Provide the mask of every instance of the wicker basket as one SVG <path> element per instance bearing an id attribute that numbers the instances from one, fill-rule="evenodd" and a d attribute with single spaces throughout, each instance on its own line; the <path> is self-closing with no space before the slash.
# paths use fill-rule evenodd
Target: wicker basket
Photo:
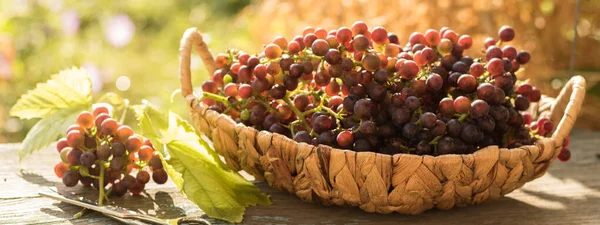
<path id="1" fill-rule="evenodd" d="M 556 99 L 543 96 L 539 104 L 532 104 L 531 110 L 535 115 L 546 114 L 558 126 L 552 137 L 539 140 L 536 145 L 508 149 L 490 146 L 468 155 L 421 156 L 406 154 L 387 155 L 370 152 L 358 152 L 336 149 L 325 145 L 314 146 L 296 142 L 284 136 L 254 129 L 234 122 L 230 117 L 210 110 L 193 95 L 191 82 L 190 57 L 192 47 L 196 48 L 210 74 L 216 70 L 216 63 L 198 31 L 194 28 L 189 28 L 183 35 L 180 48 L 180 70 L 181 90 L 191 111 L 195 127 L 210 138 L 219 154 L 223 156 L 228 166 L 235 170 L 246 170 L 258 180 L 265 180 L 272 187 L 292 193 L 307 202 L 319 202 L 324 205 L 336 205 L 357 206 L 367 212 L 418 214 L 433 208 L 444 209 L 481 203 L 487 200 L 496 199 L 543 175 L 550 164 L 559 153 L 564 139 L 569 133 L 580 110 L 585 93 L 585 80 L 580 76 L 573 77 L 566 85 Z"/>

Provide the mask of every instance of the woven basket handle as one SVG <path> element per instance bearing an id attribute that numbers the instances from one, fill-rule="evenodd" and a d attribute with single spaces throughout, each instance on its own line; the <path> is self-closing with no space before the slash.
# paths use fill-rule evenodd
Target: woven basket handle
<path id="1" fill-rule="evenodd" d="M 556 144 L 556 146 L 561 146 L 564 140 L 569 134 L 576 120 L 577 116 L 581 109 L 584 100 L 586 83 L 585 79 L 581 76 L 573 76 L 568 82 L 557 97 L 555 103 L 551 107 L 551 119 L 553 122 L 560 121 L 552 137 Z"/>
<path id="2" fill-rule="evenodd" d="M 189 28 L 184 33 L 180 43 L 180 49 L 179 47 L 180 56 L 179 73 L 181 85 L 181 92 L 184 97 L 190 101 L 194 98 L 188 98 L 188 96 L 193 96 L 193 89 L 191 81 L 191 55 L 192 47 L 194 47 L 200 56 L 210 76 L 214 73 L 217 67 L 214 59 L 211 53 L 197 28 Z"/>

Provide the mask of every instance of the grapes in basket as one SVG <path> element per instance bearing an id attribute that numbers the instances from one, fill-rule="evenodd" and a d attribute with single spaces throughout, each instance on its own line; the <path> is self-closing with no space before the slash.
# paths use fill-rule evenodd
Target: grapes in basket
<path id="1" fill-rule="evenodd" d="M 164 169 L 159 155 L 155 151 L 151 143 L 146 139 L 134 133 L 130 127 L 119 123 L 109 115 L 109 110 L 106 106 L 95 107 L 93 113 L 81 112 L 77 118 L 77 123 L 68 128 L 66 137 L 59 140 L 57 144 L 57 149 L 60 154 L 61 162 L 57 163 L 54 169 L 56 174 L 67 187 L 75 186 L 79 182 L 86 186 L 92 185 L 96 188 L 103 187 L 110 183 L 114 194 L 120 196 L 130 192 L 135 195 L 141 194 L 146 184 L 152 179 L 155 183 L 164 184 L 168 178 L 167 173 Z"/>
<path id="2" fill-rule="evenodd" d="M 540 90 L 527 83 L 518 81 L 515 74 L 530 61 L 530 54 L 507 44 L 516 36 L 512 27 L 502 26 L 496 38 L 486 38 L 481 54 L 470 56 L 464 52 L 474 46 L 471 37 L 445 27 L 440 30 L 429 29 L 425 33 L 413 32 L 402 45 L 398 36 L 382 27 L 369 28 L 365 23 L 358 21 L 351 26 L 328 31 L 321 28 L 305 28 L 302 34 L 289 39 L 277 37 L 255 56 L 233 48 L 215 58 L 218 70 L 202 86 L 202 101 L 212 110 L 229 115 L 237 122 L 262 130 L 284 135 L 296 141 L 316 145 L 321 144 L 359 152 L 368 151 L 390 154 L 405 153 L 423 155 L 468 154 L 490 145 L 512 148 L 533 144 L 538 138 L 551 135 L 554 127 L 550 120 L 543 118 L 533 121 L 533 115 L 526 112 L 531 104 L 541 100 Z"/>

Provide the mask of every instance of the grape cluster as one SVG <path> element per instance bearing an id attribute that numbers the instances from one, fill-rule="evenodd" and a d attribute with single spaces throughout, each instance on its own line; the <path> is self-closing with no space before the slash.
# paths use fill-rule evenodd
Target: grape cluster
<path id="1" fill-rule="evenodd" d="M 156 152 L 149 140 L 135 134 L 129 126 L 122 125 L 110 116 L 108 108 L 104 106 L 94 108 L 93 113 L 85 111 L 80 113 L 77 118 L 77 124 L 71 125 L 67 130 L 67 136 L 59 140 L 56 146 L 62 160 L 54 166 L 55 173 L 68 188 L 74 186 L 79 182 L 86 186 L 92 186 L 96 188 L 103 188 L 110 183 L 114 194 L 118 196 L 124 195 L 128 191 L 135 195 L 140 194 L 151 178 L 158 184 L 164 184 L 168 178 L 167 174 L 163 167 L 160 157 Z"/>
<path id="2" fill-rule="evenodd" d="M 490 145 L 513 148 L 533 144 L 537 137 L 550 135 L 553 128 L 550 120 L 537 121 L 536 129 L 531 129 L 532 116 L 525 113 L 531 102 L 538 102 L 541 97 L 540 90 L 530 84 L 518 82 L 515 73 L 530 60 L 530 54 L 505 44 L 514 38 L 515 32 L 511 27 L 503 26 L 498 33 L 498 39 L 486 38 L 482 57 L 476 58 L 466 55 L 464 51 L 472 47 L 472 38 L 445 27 L 440 30 L 429 29 L 425 33 L 413 32 L 404 47 L 400 45 L 398 36 L 382 27 L 376 27 L 370 30 L 364 22 L 358 21 L 351 26 L 328 31 L 322 28 L 306 27 L 302 33 L 289 41 L 283 37 L 277 37 L 258 54 L 252 55 L 233 48 L 215 58 L 218 69 L 211 78 L 202 84 L 202 102 L 212 110 L 229 115 L 236 121 L 255 128 L 285 135 L 297 141 L 315 145 L 322 144 L 357 151 L 370 151 L 390 154 L 403 153 L 423 155 L 466 154 Z"/>

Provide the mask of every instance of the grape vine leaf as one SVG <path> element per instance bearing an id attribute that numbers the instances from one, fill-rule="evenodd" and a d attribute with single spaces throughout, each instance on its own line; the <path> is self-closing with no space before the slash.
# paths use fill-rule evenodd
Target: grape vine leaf
<path id="1" fill-rule="evenodd" d="M 166 116 L 146 103 L 134 108 L 141 129 L 144 134 L 153 144 L 160 154 L 168 174 L 175 183 L 188 198 L 197 205 L 209 216 L 231 222 L 238 223 L 242 221 L 246 207 L 261 204 L 271 204 L 268 195 L 261 193 L 259 189 L 239 174 L 223 166 L 217 154 L 199 135 L 190 124 L 176 114 L 171 112 Z"/>
<path id="2" fill-rule="evenodd" d="M 10 115 L 23 119 L 42 118 L 32 128 L 25 137 L 22 148 L 18 152 L 20 159 L 46 146 L 56 140 L 69 125 L 75 122 L 75 119 L 79 112 L 90 108 L 92 103 L 91 88 L 91 82 L 87 73 L 81 69 L 73 68 L 68 70 L 64 70 L 53 76 L 47 82 L 38 84 L 35 89 L 29 91 L 21 97 L 13 107 L 9 111 Z"/>
<path id="3" fill-rule="evenodd" d="M 57 74 L 52 76 L 47 82 L 38 84 L 35 89 L 31 90 L 24 94 L 10 110 L 10 115 L 18 117 L 21 119 L 44 118 L 62 110 L 71 110 L 75 108 L 89 108 L 92 102 L 91 89 L 91 82 L 87 73 L 81 69 L 73 68 L 68 70 L 64 70 Z"/>

